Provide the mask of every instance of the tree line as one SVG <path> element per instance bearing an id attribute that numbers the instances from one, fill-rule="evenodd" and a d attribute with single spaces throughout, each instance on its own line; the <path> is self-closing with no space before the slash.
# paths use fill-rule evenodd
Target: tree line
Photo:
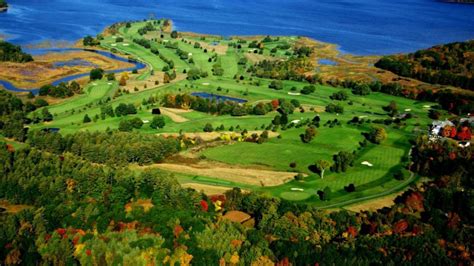
<path id="1" fill-rule="evenodd" d="M 8 61 L 11 62 L 24 63 L 34 61 L 33 57 L 29 54 L 23 52 L 21 47 L 2 40 L 0 40 L 0 61 L 4 62 Z"/>
<path id="2" fill-rule="evenodd" d="M 474 41 L 471 41 L 451 43 L 437 46 L 405 55 L 383 56 L 375 65 L 375 66 L 395 73 L 402 76 L 414 78 L 429 83 L 436 84 L 449 85 L 470 90 L 474 90 L 474 66 L 471 55 L 474 51 Z"/>
<path id="3" fill-rule="evenodd" d="M 159 162 L 168 156 L 180 150 L 180 143 L 177 139 L 167 138 L 151 135 L 147 135 L 135 133 L 113 131 L 105 132 L 76 132 L 75 134 L 63 136 L 61 134 L 44 131 L 32 131 L 28 136 L 28 143 L 33 147 L 58 154 L 68 152 L 92 162 L 99 163 L 105 163 L 113 165 L 124 165 L 128 163 L 150 164 Z"/>

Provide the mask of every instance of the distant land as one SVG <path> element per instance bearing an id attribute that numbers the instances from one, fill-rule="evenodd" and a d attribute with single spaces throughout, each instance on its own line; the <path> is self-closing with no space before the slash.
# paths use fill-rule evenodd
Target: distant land
<path id="1" fill-rule="evenodd" d="M 474 4 L 474 0 L 445 0 L 442 2 L 453 3 L 468 4 Z"/>
<path id="2" fill-rule="evenodd" d="M 45 1 L 5 0 L 10 4 L 8 12 L 0 14 L 0 34 L 9 36 L 7 40 L 17 45 L 32 45 L 46 41 L 57 41 L 62 40 L 72 42 L 87 35 L 95 36 L 109 25 L 119 21 L 137 20 L 145 18 L 152 14 L 157 17 L 163 17 L 172 19 L 177 30 L 181 32 L 188 31 L 227 36 L 237 35 L 242 36 L 246 35 L 303 36 L 329 43 L 337 44 L 342 51 L 358 55 L 388 55 L 398 53 L 407 53 L 440 44 L 466 40 L 474 38 L 474 5 L 460 4 L 448 4 L 442 0 L 419 1 L 414 5 L 412 1 L 369 0 L 351 1 L 339 1 L 337 5 L 328 1 L 313 1 L 309 0 L 289 1 L 262 0 L 258 1 L 205 1 L 198 4 L 192 0 L 170 1 L 172 0 L 146 1 L 142 0 L 132 8 L 123 1 L 110 1 L 94 0 L 69 2 L 66 6 L 62 0 Z M 443 25 L 426 31 L 426 25 Z M 96 15 L 99 9 L 103 15 Z M 31 21 L 41 21 L 41 23 L 31 23 Z M 405 12 L 395 12 L 401 9 Z"/>
<path id="3" fill-rule="evenodd" d="M 2 0 L 0 0 L 0 12 L 6 12 L 8 9 L 8 5 L 6 1 Z"/>

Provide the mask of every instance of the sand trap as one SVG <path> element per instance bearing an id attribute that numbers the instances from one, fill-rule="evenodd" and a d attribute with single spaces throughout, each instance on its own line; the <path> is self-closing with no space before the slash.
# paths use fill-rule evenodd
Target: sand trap
<path id="1" fill-rule="evenodd" d="M 164 163 L 162 164 L 156 164 L 152 166 L 167 171 L 189 174 L 201 176 L 213 177 L 229 181 L 254 185 L 259 186 L 263 185 L 266 186 L 275 186 L 283 184 L 294 179 L 294 176 L 299 173 L 293 172 L 283 172 L 257 169 L 222 166 L 218 164 L 212 164 L 210 165 L 205 163 L 185 165 L 179 164 Z"/>
<path id="2" fill-rule="evenodd" d="M 205 82 L 207 83 L 202 83 L 202 85 L 207 86 L 211 85 L 210 84 L 210 83 Z"/>
<path id="3" fill-rule="evenodd" d="M 143 123 L 146 124 L 150 122 L 149 120 L 142 120 Z"/>
<path id="4" fill-rule="evenodd" d="M 183 186 L 181 187 L 188 188 L 192 188 L 198 191 L 201 191 L 208 195 L 222 194 L 229 190 L 231 190 L 231 188 L 219 186 L 208 185 L 196 183 L 186 183 L 181 185 Z"/>
<path id="5" fill-rule="evenodd" d="M 370 163 L 371 162 L 365 161 L 360 164 L 365 165 L 371 167 L 374 165 Z"/>
<path id="6" fill-rule="evenodd" d="M 129 44 L 127 43 L 123 43 L 123 46 L 129 46 Z"/>
<path id="7" fill-rule="evenodd" d="M 424 105 L 423 108 L 431 108 L 431 106 L 429 105 Z"/>
<path id="8" fill-rule="evenodd" d="M 114 83 L 110 82 L 106 84 L 111 85 Z"/>
<path id="9" fill-rule="evenodd" d="M 412 110 L 410 109 L 405 109 L 405 112 L 410 112 Z"/>
<path id="10" fill-rule="evenodd" d="M 288 95 L 299 96 L 302 94 L 300 93 L 288 92 Z"/>
<path id="11" fill-rule="evenodd" d="M 297 188 L 291 188 L 291 191 L 299 191 L 303 192 L 304 190 L 305 189 Z"/>
<path id="12" fill-rule="evenodd" d="M 300 120 L 294 120 L 289 123 L 297 124 L 300 123 Z"/>
<path id="13" fill-rule="evenodd" d="M 118 45 L 114 43 L 115 44 L 112 44 L 110 45 L 114 47 Z"/>

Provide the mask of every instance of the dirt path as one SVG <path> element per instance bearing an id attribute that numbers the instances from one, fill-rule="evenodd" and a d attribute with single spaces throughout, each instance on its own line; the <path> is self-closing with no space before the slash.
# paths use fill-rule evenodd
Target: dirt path
<path id="1" fill-rule="evenodd" d="M 228 165 L 220 165 L 222 164 L 211 162 L 213 163 L 201 163 L 184 165 L 180 164 L 167 163 L 157 164 L 152 166 L 167 171 L 197 175 L 219 178 L 224 180 L 253 185 L 258 186 L 275 186 L 283 184 L 293 179 L 298 174 L 295 172 L 284 172 L 236 167 L 232 167 Z"/>
<path id="2" fill-rule="evenodd" d="M 188 112 L 187 110 L 176 109 L 172 108 L 167 108 L 161 107 L 163 108 L 160 108 L 162 114 L 167 116 L 175 122 L 178 123 L 183 123 L 189 121 L 189 120 L 178 114 Z"/>

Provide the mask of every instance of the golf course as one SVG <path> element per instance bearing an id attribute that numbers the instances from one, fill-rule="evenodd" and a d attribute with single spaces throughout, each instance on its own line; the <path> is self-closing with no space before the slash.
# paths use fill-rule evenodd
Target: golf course
<path id="1" fill-rule="evenodd" d="M 182 146 L 180 152 L 159 162 L 144 165 L 130 164 L 129 168 L 139 172 L 151 168 L 173 174 L 183 186 L 201 190 L 208 194 L 218 194 L 236 187 L 246 191 L 260 191 L 286 200 L 311 204 L 319 208 L 339 208 L 399 193 L 416 183 L 420 177 L 407 170 L 411 147 L 410 140 L 419 133 L 427 131 L 432 119 L 427 115 L 435 103 L 394 96 L 373 89 L 362 94 L 341 85 L 331 85 L 301 77 L 323 77 L 327 71 L 332 77 L 343 76 L 354 77 L 357 82 L 375 82 L 380 79 L 393 78 L 387 72 L 379 75 L 377 69 L 370 65 L 374 57 L 346 59 L 351 55 L 340 55 L 336 47 L 298 36 L 285 36 L 223 37 L 173 31 L 169 20 L 147 20 L 115 24 L 102 33 L 93 49 L 104 50 L 145 64 L 146 68 L 131 72 L 116 73 L 114 77 L 105 77 L 84 82 L 82 94 L 56 100 L 48 106 L 40 108 L 31 114 L 32 119 L 41 118 L 43 109 L 47 109 L 54 119 L 30 125 L 30 130 L 58 129 L 62 136 L 80 131 L 99 131 L 122 130 L 125 121 L 137 118 L 142 122 L 131 130 L 137 133 L 187 139 L 187 144 Z M 207 105 L 217 105 L 218 110 L 203 111 L 193 107 L 198 98 L 202 101 L 207 94 Z M 370 141 L 367 136 L 374 128 L 383 132 L 381 141 Z M 117 115 L 117 106 L 134 106 L 134 112 L 124 115 Z M 341 153 L 351 157 L 338 169 L 336 155 Z M 281 69 L 296 73 L 294 78 L 276 78 Z M 152 126 L 155 117 L 162 117 L 162 126 Z M 335 65 L 323 65 L 324 59 L 339 62 Z M 356 69 L 369 69 L 366 76 L 359 74 Z M 106 115 L 107 108 L 115 111 L 115 115 Z M 261 107 L 267 109 L 263 112 L 254 111 Z M 232 112 L 220 111 L 232 107 Z M 218 97 L 227 97 L 232 100 L 223 100 Z M 246 111 L 238 114 L 237 109 Z"/>

